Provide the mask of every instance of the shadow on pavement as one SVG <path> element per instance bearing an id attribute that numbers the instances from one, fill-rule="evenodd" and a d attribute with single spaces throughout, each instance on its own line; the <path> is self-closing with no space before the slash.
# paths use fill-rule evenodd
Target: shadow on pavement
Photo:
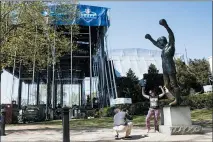
<path id="1" fill-rule="evenodd" d="M 148 135 L 131 135 L 132 138 L 126 139 L 124 140 L 138 140 L 142 138 L 148 137 Z"/>
<path id="2" fill-rule="evenodd" d="M 131 138 L 126 138 L 122 137 L 116 140 L 128 140 L 126 141 L 130 140 L 128 141 L 133 140 L 138 140 L 142 138 L 148 137 L 148 135 L 131 135 Z"/>
<path id="3" fill-rule="evenodd" d="M 12 130 L 6 130 L 6 134 L 9 135 L 7 134 L 18 133 L 16 132 L 20 133 L 24 132 L 23 133 L 27 131 L 33 132 L 36 131 L 46 131 L 51 130 L 60 132 L 58 131 L 62 131 L 62 129 L 60 128 L 53 128 L 43 127 L 45 128 L 40 128 L 30 129 L 26 129 Z"/>
<path id="4" fill-rule="evenodd" d="M 37 128 L 25 129 L 18 129 L 18 130 L 16 129 L 12 130 L 14 129 L 6 130 L 6 134 L 9 135 L 7 134 L 18 133 L 24 133 L 28 131 L 30 132 L 43 131 L 51 131 L 62 132 L 63 130 L 63 128 L 54 128 L 45 127 L 41 128 Z M 75 129 L 71 128 L 70 131 L 76 131 L 76 132 L 80 131 L 91 132 L 95 132 L 99 129 L 102 129 L 100 128 L 96 129 L 98 128 L 73 128 Z"/>

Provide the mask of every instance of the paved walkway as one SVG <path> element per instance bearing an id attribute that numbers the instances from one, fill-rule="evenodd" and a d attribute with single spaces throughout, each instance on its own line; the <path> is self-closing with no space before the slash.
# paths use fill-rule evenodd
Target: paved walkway
<path id="1" fill-rule="evenodd" d="M 115 141 L 160 141 L 158 142 L 167 141 L 190 141 L 211 142 L 212 140 L 212 133 L 211 128 L 205 129 L 204 128 L 205 134 L 199 135 L 176 135 L 170 136 L 159 133 L 155 133 L 151 131 L 146 137 L 146 130 L 143 128 L 134 128 L 132 132 L 132 137 L 134 137 L 130 140 L 114 140 L 114 134 L 112 129 L 82 129 L 82 131 L 79 127 L 79 130 L 71 130 L 70 133 L 70 138 L 72 142 L 77 141 L 97 141 L 95 142 L 108 141 L 112 142 Z M 57 142 L 62 141 L 62 130 L 60 126 L 56 127 L 57 126 L 35 125 L 32 125 L 28 126 L 12 126 L 6 127 L 6 136 L 1 137 L 2 142 L 53 142 Z"/>

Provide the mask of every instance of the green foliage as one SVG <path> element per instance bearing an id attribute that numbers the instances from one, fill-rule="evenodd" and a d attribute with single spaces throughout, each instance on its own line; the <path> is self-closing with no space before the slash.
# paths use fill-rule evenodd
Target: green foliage
<path id="1" fill-rule="evenodd" d="M 115 107 L 109 107 L 106 112 L 106 116 L 109 117 L 114 115 L 114 111 Z"/>
<path id="2" fill-rule="evenodd" d="M 94 129 L 101 128 L 107 128 L 111 129 L 113 125 L 113 117 L 105 117 L 103 118 L 85 119 L 71 119 L 70 122 L 70 128 L 77 130 L 82 130 L 82 128 L 86 128 L 84 129 L 91 128 L 89 129 L 94 128 Z M 207 127 L 211 128 L 212 126 L 212 110 L 202 109 L 200 110 L 195 110 L 191 111 L 191 116 L 193 121 L 197 121 L 196 123 L 203 126 L 203 127 Z M 133 116 L 133 122 L 134 126 L 146 127 L 145 126 L 146 115 L 141 115 L 139 116 Z M 62 121 L 60 120 L 55 120 L 53 121 L 48 121 L 38 122 L 37 124 L 57 126 L 58 127 L 62 127 Z M 17 124 L 13 124 L 11 125 L 9 124 L 8 126 L 13 126 Z M 204 122 L 208 121 L 211 123 L 206 123 Z M 151 125 L 153 122 L 154 121 L 151 121 Z"/>
<path id="3" fill-rule="evenodd" d="M 39 1 L 35 1 L 33 2 L 17 2 L 19 3 L 6 2 L 2 3 L 1 8 L 1 24 L 2 38 L 0 39 L 1 49 L 1 63 L 2 68 L 9 66 L 12 66 L 14 58 L 16 58 L 16 63 L 21 61 L 25 66 L 31 68 L 34 61 L 35 61 L 37 69 L 46 68 L 47 63 L 58 62 L 59 57 L 63 56 L 66 52 L 70 50 L 70 38 L 68 38 L 60 31 L 53 30 L 58 27 L 51 26 L 48 21 L 54 20 L 54 17 L 49 17 L 47 22 L 47 17 L 44 17 L 41 13 L 46 7 L 44 3 Z M 69 9 L 68 13 L 74 13 L 74 5 L 68 4 L 59 3 L 61 8 L 55 10 L 57 12 L 62 9 Z M 74 34 L 78 33 L 78 26 L 73 26 L 72 30 Z M 55 54 L 56 58 L 53 62 L 53 47 L 55 47 Z M 70 26 L 65 26 L 64 29 L 70 32 Z M 67 20 L 73 19 L 76 15 L 72 14 Z M 76 49 L 76 45 L 72 45 L 73 50 Z"/>
<path id="4" fill-rule="evenodd" d="M 87 110 L 87 117 L 94 117 L 96 114 L 96 110 L 94 109 L 90 110 Z"/>
<path id="5" fill-rule="evenodd" d="M 189 95 L 190 93 L 190 90 L 194 89 L 191 92 L 202 92 L 203 90 L 203 86 L 209 84 L 208 75 L 209 77 L 209 64 L 207 60 L 205 59 L 193 59 L 195 60 L 190 59 L 188 66 L 183 62 L 179 59 L 177 60 L 176 60 L 177 78 L 179 84 L 181 89 L 182 95 Z"/>
<path id="6" fill-rule="evenodd" d="M 213 99 L 212 97 L 213 93 L 205 93 L 203 94 L 194 95 L 186 96 L 182 97 L 183 101 L 181 105 L 185 105 L 190 106 L 191 110 L 207 108 L 205 109 L 212 109 L 213 107 Z M 111 107 L 105 108 L 104 107 L 105 113 L 104 117 L 105 116 L 109 117 L 114 115 L 114 109 L 116 108 L 125 109 L 129 110 L 129 114 L 134 115 L 146 115 L 149 108 L 149 102 L 137 102 L 139 103 L 134 103 L 130 105 L 128 104 L 116 105 L 115 107 Z M 169 104 L 172 101 L 168 99 L 161 99 L 159 103 L 160 107 L 162 107 Z"/>
<path id="7" fill-rule="evenodd" d="M 183 96 L 182 99 L 183 103 L 182 101 L 181 105 L 185 105 L 190 106 L 190 107 L 192 110 L 197 109 L 202 109 L 204 108 L 209 109 L 213 108 L 213 99 L 212 97 L 213 93 L 205 93 L 201 94 L 196 94 L 187 96 Z M 159 101 L 161 102 L 160 104 L 161 106 L 168 105 L 171 100 L 168 100 L 167 99 Z"/>
<path id="8" fill-rule="evenodd" d="M 99 111 L 100 118 L 101 117 L 106 117 L 107 115 L 107 109 L 110 107 L 104 107 L 106 108 L 101 108 Z"/>
<path id="9" fill-rule="evenodd" d="M 132 104 L 129 109 L 129 113 L 133 115 L 146 115 L 149 108 L 149 103 L 145 102 L 137 102 L 139 103 Z"/>
<path id="10" fill-rule="evenodd" d="M 195 74 L 194 74 L 188 70 L 188 68 L 186 64 L 179 59 L 177 59 L 175 63 L 176 63 L 177 76 L 178 84 L 179 84 L 181 89 L 182 95 L 189 95 L 191 87 L 192 88 L 196 88 L 197 84 L 197 80 Z"/>
<path id="11" fill-rule="evenodd" d="M 161 93 L 161 90 L 159 88 L 160 85 L 163 86 L 163 78 L 162 74 L 159 74 L 159 72 L 154 64 L 150 64 L 149 68 L 148 69 L 148 74 L 144 74 L 144 79 L 146 79 L 145 93 L 146 92 L 150 91 L 148 90 L 153 90 L 153 88 L 156 92 L 157 93 Z"/>
<path id="12" fill-rule="evenodd" d="M 118 89 L 117 88 L 119 96 L 119 97 L 132 98 L 132 102 L 134 102 L 134 103 L 142 100 L 141 93 L 141 88 L 139 84 L 139 81 L 134 72 L 130 69 L 129 70 L 127 73 L 127 77 L 125 77 L 117 78 L 116 82 Z"/>
<path id="13" fill-rule="evenodd" d="M 192 72 L 196 78 L 198 83 L 202 85 L 202 86 L 207 85 L 209 85 L 209 81 L 208 77 L 210 72 L 210 68 L 209 63 L 206 59 L 193 59 L 195 60 L 190 59 L 189 62 L 189 66 L 190 72 Z"/>
<path id="14" fill-rule="evenodd" d="M 138 79 L 134 72 L 133 72 L 131 68 L 130 68 L 126 75 L 128 79 L 129 77 L 133 82 L 137 84 L 138 83 Z"/>
<path id="15" fill-rule="evenodd" d="M 158 71 L 155 65 L 151 63 L 148 69 L 148 74 L 158 74 L 159 73 L 159 69 Z"/>
<path id="16" fill-rule="evenodd" d="M 195 110 L 193 109 L 199 109 L 206 108 L 208 109 L 213 108 L 213 99 L 212 97 L 213 93 L 205 93 L 203 94 L 191 95 L 187 97 L 183 98 L 184 102 L 184 104 L 188 105 L 192 108 L 191 109 Z"/>

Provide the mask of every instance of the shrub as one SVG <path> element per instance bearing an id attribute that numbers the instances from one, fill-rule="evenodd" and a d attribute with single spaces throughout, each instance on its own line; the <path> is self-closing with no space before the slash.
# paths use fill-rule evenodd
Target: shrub
<path id="1" fill-rule="evenodd" d="M 106 117 L 110 116 L 109 113 L 111 113 L 111 112 L 113 108 L 114 107 L 104 107 L 106 108 L 101 108 L 99 111 L 99 116 L 102 117 Z"/>
<path id="2" fill-rule="evenodd" d="M 147 102 L 137 102 L 139 103 L 132 104 L 129 111 L 130 111 L 130 114 L 135 115 L 145 115 L 147 112 L 149 108 L 149 103 Z"/>
<path id="3" fill-rule="evenodd" d="M 213 108 L 213 103 L 212 105 L 213 100 L 213 96 L 212 98 L 213 93 L 203 93 L 205 94 L 201 94 L 193 95 L 180 97 L 182 98 L 182 102 L 181 105 L 185 105 L 190 106 L 191 110 L 198 109 L 208 108 L 207 109 Z M 114 109 L 118 107 L 122 109 L 126 109 L 129 110 L 129 114 L 134 115 L 146 115 L 149 108 L 149 103 L 148 101 L 146 102 L 140 102 L 129 105 L 129 104 L 116 105 L 115 107 L 109 107 L 102 109 L 104 115 L 101 115 L 105 117 L 110 117 L 114 115 Z M 168 105 L 173 100 L 165 99 L 161 99 L 159 103 L 160 107 L 162 107 Z"/>
<path id="4" fill-rule="evenodd" d="M 94 109 L 90 110 L 87 110 L 87 117 L 94 117 L 96 113 L 96 110 Z"/>
<path id="5" fill-rule="evenodd" d="M 213 96 L 212 98 L 213 93 L 204 93 L 202 94 L 196 94 L 188 96 L 182 96 L 181 98 L 182 100 L 181 105 L 185 105 L 190 106 L 190 107 L 192 110 L 197 109 L 201 109 L 205 108 L 209 109 L 213 107 L 212 101 L 213 103 Z M 164 100 L 160 100 L 160 105 L 161 107 L 167 105 L 171 102 L 171 100 L 165 99 Z"/>
<path id="6" fill-rule="evenodd" d="M 114 115 L 114 109 L 117 107 L 104 107 L 106 108 L 101 108 L 99 111 L 99 117 L 110 117 Z"/>
<path id="7" fill-rule="evenodd" d="M 191 95 L 187 97 L 185 97 L 184 103 L 189 106 L 190 106 L 192 110 L 195 109 L 201 109 L 206 108 L 208 109 L 213 108 L 213 103 L 212 105 L 213 99 L 212 97 L 213 93 L 205 93 L 203 94 Z"/>

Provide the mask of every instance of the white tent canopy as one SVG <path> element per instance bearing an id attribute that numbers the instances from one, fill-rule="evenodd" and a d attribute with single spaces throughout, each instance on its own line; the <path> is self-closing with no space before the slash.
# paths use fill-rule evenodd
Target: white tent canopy
<path id="1" fill-rule="evenodd" d="M 141 79 L 143 78 L 143 74 L 148 73 L 148 69 L 151 63 L 154 64 L 159 71 L 159 73 L 162 73 L 162 68 L 161 51 L 159 50 L 152 50 L 137 48 L 133 48 L 129 49 L 116 49 L 111 51 L 110 53 L 110 57 L 114 64 L 116 75 L 117 76 L 126 76 L 126 74 L 130 68 L 131 68 L 138 78 Z M 175 58 L 179 58 L 182 60 L 184 60 L 184 55 L 182 54 L 177 53 L 176 55 L 175 53 Z"/>
<path id="2" fill-rule="evenodd" d="M 213 75 L 212 64 L 212 56 L 211 56 L 207 59 L 209 59 L 210 69 L 210 70 Z"/>

